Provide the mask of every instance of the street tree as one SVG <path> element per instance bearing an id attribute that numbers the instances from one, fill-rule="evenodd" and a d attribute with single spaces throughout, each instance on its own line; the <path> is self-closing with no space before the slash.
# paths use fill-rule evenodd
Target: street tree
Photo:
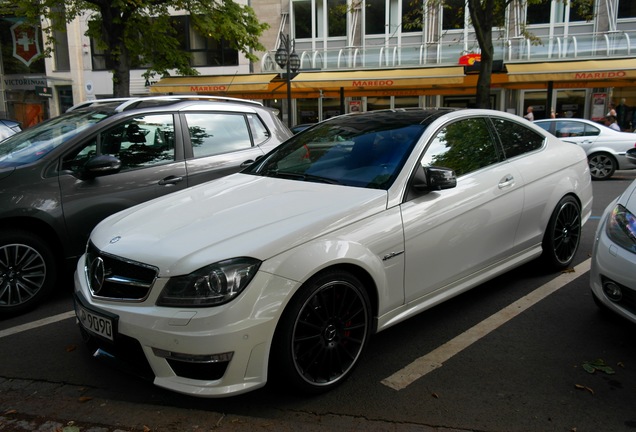
<path id="1" fill-rule="evenodd" d="M 104 51 L 106 68 L 112 72 L 114 97 L 125 97 L 130 95 L 130 69 L 135 68 L 146 68 L 145 77 L 166 76 L 172 71 L 179 75 L 195 75 L 199 72 L 191 66 L 190 55 L 182 46 L 183 34 L 175 27 L 171 16 L 189 14 L 191 24 L 199 34 L 219 41 L 223 40 L 252 61 L 257 61 L 254 51 L 265 51 L 265 47 L 259 42 L 259 38 L 270 25 L 259 22 L 253 8 L 228 0 L 0 0 L 0 14 L 24 18 L 27 23 L 40 26 L 47 42 L 47 46 L 43 54 L 49 56 L 55 45 L 55 32 L 66 30 L 66 24 L 79 17 L 86 17 L 88 29 L 85 36 L 90 37 L 97 48 Z"/>

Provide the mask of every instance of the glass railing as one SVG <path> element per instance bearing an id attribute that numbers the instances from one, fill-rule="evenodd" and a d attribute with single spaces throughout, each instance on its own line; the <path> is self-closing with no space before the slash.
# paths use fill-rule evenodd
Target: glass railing
<path id="1" fill-rule="evenodd" d="M 452 43 L 443 41 L 436 43 L 413 45 L 391 45 L 329 49 L 310 51 L 297 48 L 297 52 L 301 59 L 301 70 L 343 70 L 439 66 L 457 65 L 460 57 L 465 54 L 464 43 Z M 495 59 L 507 62 L 537 62 L 542 61 L 624 57 L 636 55 L 636 30 L 549 37 L 536 37 L 532 38 L 518 37 L 495 41 Z M 280 71 L 274 60 L 275 50 L 265 54 L 261 61 L 262 72 Z M 476 46 L 473 40 L 472 45 Z"/>

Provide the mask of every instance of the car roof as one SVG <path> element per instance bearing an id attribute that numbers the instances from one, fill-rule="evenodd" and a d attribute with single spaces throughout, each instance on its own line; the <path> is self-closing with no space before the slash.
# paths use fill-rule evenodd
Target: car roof
<path id="1" fill-rule="evenodd" d="M 217 96 L 187 95 L 165 95 L 163 96 L 150 96 L 122 98 L 109 98 L 83 102 L 75 105 L 68 109 L 67 112 L 85 109 L 104 108 L 119 112 L 139 108 L 164 106 L 186 101 L 206 101 L 232 103 L 242 104 L 254 106 L 264 106 L 259 102 L 245 99 Z"/>

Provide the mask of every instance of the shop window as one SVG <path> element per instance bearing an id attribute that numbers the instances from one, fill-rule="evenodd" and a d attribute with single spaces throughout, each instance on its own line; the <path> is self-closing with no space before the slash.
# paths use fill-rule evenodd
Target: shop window
<path id="1" fill-rule="evenodd" d="M 293 1 L 294 27 L 294 35 L 296 39 L 312 38 L 312 9 L 311 7 L 312 1 L 310 0 Z"/>
<path id="2" fill-rule="evenodd" d="M 386 0 L 366 0 L 364 12 L 365 20 L 365 35 L 382 34 L 386 33 Z"/>
<path id="3" fill-rule="evenodd" d="M 618 18 L 636 18 L 636 1 L 632 0 L 618 0 Z"/>
<path id="4" fill-rule="evenodd" d="M 444 30 L 462 29 L 464 28 L 465 14 L 465 0 L 448 0 L 443 4 L 442 16 L 442 25 Z"/>

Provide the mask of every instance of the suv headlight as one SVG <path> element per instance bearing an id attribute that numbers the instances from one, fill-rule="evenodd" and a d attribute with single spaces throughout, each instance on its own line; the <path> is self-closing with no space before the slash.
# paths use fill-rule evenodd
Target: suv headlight
<path id="1" fill-rule="evenodd" d="M 157 301 L 157 306 L 188 307 L 199 307 L 214 306 L 226 303 L 238 296 L 254 277 L 262 261 L 250 258 L 242 257 L 221 261 L 202 268 L 188 275 L 171 278 L 167 283 Z"/>
<path id="2" fill-rule="evenodd" d="M 621 205 L 617 205 L 608 217 L 606 232 L 609 238 L 618 245 L 633 253 L 636 253 L 636 216 Z"/>

